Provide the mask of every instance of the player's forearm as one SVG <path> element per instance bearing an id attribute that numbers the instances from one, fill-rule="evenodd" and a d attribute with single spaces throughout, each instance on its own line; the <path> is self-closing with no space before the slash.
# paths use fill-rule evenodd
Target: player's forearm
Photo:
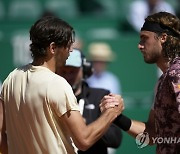
<path id="1" fill-rule="evenodd" d="M 121 129 L 125 131 L 132 136 L 135 137 L 140 133 L 144 132 L 146 125 L 145 127 L 145 123 L 138 121 L 132 120 L 126 116 L 122 114 L 118 116 L 114 122 L 114 124 L 115 124 L 121 128 Z"/>
<path id="2" fill-rule="evenodd" d="M 131 120 L 131 125 L 128 131 L 126 132 L 129 134 L 134 137 L 135 137 L 139 134 L 144 132 L 145 128 L 145 123 L 139 121 Z"/>
<path id="3" fill-rule="evenodd" d="M 87 128 L 83 133 L 82 131 L 81 138 L 78 143 L 78 148 L 80 148 L 80 150 L 84 151 L 86 150 L 101 138 L 105 132 L 106 132 L 110 125 L 117 116 L 117 114 L 112 112 L 113 111 L 109 111 L 112 110 L 114 109 L 108 109 L 110 110 L 108 111 L 103 113 L 97 120 L 87 126 Z"/>
<path id="4" fill-rule="evenodd" d="M 149 115 L 148 121 L 146 123 L 138 121 L 132 120 L 126 116 L 122 114 L 115 119 L 114 124 L 115 124 L 130 135 L 134 137 L 135 138 L 138 134 L 143 133 L 145 133 L 146 132 L 149 136 L 150 143 L 148 144 L 152 145 L 153 144 L 152 139 L 155 135 L 154 117 L 154 112 L 152 109 Z"/>
<path id="5" fill-rule="evenodd" d="M 124 109 L 123 99 L 119 96 L 120 97 L 116 97 L 113 95 L 107 95 L 109 96 L 104 96 L 103 100 L 102 98 L 102 103 L 100 107 L 102 114 L 97 120 L 87 126 L 84 122 L 83 118 L 81 117 L 79 113 L 71 111 L 67 114 L 65 114 L 62 117 L 68 126 L 69 129 L 72 134 L 73 140 L 75 144 L 77 147 L 78 148 L 83 151 L 88 149 L 91 146 L 98 140 L 102 137 L 105 132 L 106 132 L 110 125 L 119 114 L 121 114 Z M 78 125 L 77 123 L 76 121 L 78 121 Z M 104 103 L 105 105 L 105 106 L 103 105 Z"/>
<path id="6" fill-rule="evenodd" d="M 136 135 L 143 133 L 143 134 L 146 133 L 148 134 L 149 140 L 149 141 L 148 145 L 152 145 L 154 144 L 152 139 L 153 135 L 152 137 L 152 132 L 154 132 L 153 128 L 151 125 L 150 127 L 148 123 L 149 122 L 145 123 L 138 121 L 136 121 L 132 120 L 132 123 L 130 128 L 127 132 L 127 133 L 135 138 L 136 137 L 138 136 Z"/>

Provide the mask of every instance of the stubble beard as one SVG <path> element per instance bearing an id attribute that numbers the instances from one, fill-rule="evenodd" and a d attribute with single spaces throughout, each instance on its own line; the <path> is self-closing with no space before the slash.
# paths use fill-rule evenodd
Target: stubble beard
<path id="1" fill-rule="evenodd" d="M 159 57 L 159 55 L 157 54 L 152 54 L 148 57 L 145 57 L 144 55 L 144 59 L 145 63 L 149 64 L 153 64 L 157 62 Z"/>

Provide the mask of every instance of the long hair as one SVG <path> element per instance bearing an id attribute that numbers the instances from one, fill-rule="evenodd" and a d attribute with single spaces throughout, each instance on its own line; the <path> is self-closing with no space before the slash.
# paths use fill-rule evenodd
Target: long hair
<path id="1" fill-rule="evenodd" d="M 166 27 L 164 31 L 156 34 L 161 35 L 163 33 L 167 33 L 167 40 L 162 45 L 164 57 L 170 60 L 174 59 L 176 57 L 180 57 L 180 22 L 179 18 L 172 14 L 167 12 L 161 12 L 150 15 L 144 20 L 147 21 L 154 22 L 164 26 L 165 27 Z M 170 31 L 174 34 L 173 35 L 169 34 L 169 30 Z"/>
<path id="2" fill-rule="evenodd" d="M 31 54 L 33 58 L 37 58 L 41 57 L 46 56 L 46 49 L 50 44 L 50 43 L 54 42 L 58 47 L 62 47 L 67 48 L 74 42 L 74 37 L 75 33 L 72 27 L 67 23 L 61 19 L 58 18 L 53 16 L 45 16 L 40 19 L 31 27 L 30 32 L 30 39 L 32 42 L 30 45 L 30 51 L 32 52 Z"/>

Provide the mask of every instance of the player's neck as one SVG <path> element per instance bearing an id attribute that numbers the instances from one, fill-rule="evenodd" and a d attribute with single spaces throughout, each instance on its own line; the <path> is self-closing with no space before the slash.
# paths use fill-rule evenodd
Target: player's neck
<path id="1" fill-rule="evenodd" d="M 32 63 L 32 65 L 37 66 L 41 66 L 45 67 L 49 69 L 53 72 L 55 72 L 55 62 L 53 60 L 49 59 L 48 60 L 43 58 L 37 58 L 39 59 L 34 59 Z"/>

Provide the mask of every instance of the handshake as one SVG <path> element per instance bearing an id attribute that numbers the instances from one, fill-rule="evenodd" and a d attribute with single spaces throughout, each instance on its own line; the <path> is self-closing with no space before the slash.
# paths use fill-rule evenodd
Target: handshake
<path id="1" fill-rule="evenodd" d="M 125 107 L 124 108 L 124 103 L 123 99 L 120 95 L 110 94 L 105 96 L 104 96 L 99 106 L 102 114 L 106 113 L 107 111 L 110 117 L 112 117 L 112 122 L 125 131 L 128 131 L 130 128 L 132 123 L 131 119 L 130 119 L 127 117 L 121 114 L 123 111 Z"/>
<path id="2" fill-rule="evenodd" d="M 123 99 L 120 95 L 110 94 L 105 96 L 104 96 L 102 100 L 101 101 L 100 105 L 99 106 L 102 113 L 106 112 L 106 110 L 111 110 L 109 111 L 113 112 L 117 114 L 117 116 L 121 114 L 124 109 L 124 104 Z"/>

